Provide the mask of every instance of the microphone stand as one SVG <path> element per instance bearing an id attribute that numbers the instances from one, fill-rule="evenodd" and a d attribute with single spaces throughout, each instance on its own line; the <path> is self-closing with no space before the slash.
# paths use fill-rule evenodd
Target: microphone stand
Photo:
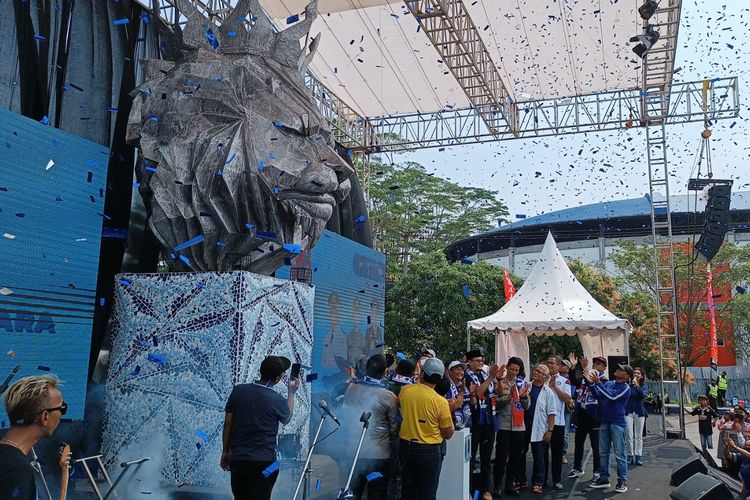
<path id="1" fill-rule="evenodd" d="M 363 427 L 350 471 L 346 484 L 340 491 L 337 500 L 353 500 L 355 497 L 353 492 L 351 491 L 350 486 L 357 463 L 363 442 L 367 430 L 369 425 L 369 421 L 371 414 L 370 412 L 363 412 L 359 421 L 363 423 Z"/>
<path id="2" fill-rule="evenodd" d="M 32 460 L 30 463 L 33 469 L 39 474 L 42 484 L 47 495 L 49 500 L 53 500 L 52 496 L 48 487 L 41 465 L 38 461 L 38 458 L 33 447 L 32 446 L 31 451 Z"/>
<path id="3" fill-rule="evenodd" d="M 302 500 L 307 500 L 309 495 L 310 481 L 311 474 L 313 471 L 309 467 L 314 448 L 317 443 L 319 435 L 321 431 L 323 423 L 327 415 L 325 411 L 323 411 L 314 437 L 309 449 L 302 473 L 298 481 L 293 498 L 293 500 L 296 500 L 303 482 L 304 480 L 305 486 L 302 490 Z"/>

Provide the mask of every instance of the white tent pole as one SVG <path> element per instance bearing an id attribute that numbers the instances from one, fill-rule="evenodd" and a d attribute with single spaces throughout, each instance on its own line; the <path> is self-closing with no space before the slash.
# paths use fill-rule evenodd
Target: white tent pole
<path id="1" fill-rule="evenodd" d="M 472 349 L 471 348 L 470 337 L 471 328 L 467 326 L 467 352 Z"/>

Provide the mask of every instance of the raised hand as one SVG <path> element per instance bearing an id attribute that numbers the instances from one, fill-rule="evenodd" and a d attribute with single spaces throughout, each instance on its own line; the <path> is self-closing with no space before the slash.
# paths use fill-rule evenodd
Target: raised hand
<path id="1" fill-rule="evenodd" d="M 489 375 L 491 377 L 496 377 L 501 367 L 496 364 L 495 364 L 490 368 Z M 504 364 L 502 368 L 504 369 L 505 365 Z"/>
<path id="2" fill-rule="evenodd" d="M 572 352 L 571 351 L 568 355 L 568 359 L 571 363 L 573 369 L 574 368 L 577 366 L 578 362 L 578 357 Z"/>
<path id="3" fill-rule="evenodd" d="M 586 356 L 582 356 L 580 359 L 581 366 L 583 369 L 587 369 L 588 365 L 588 359 Z"/>

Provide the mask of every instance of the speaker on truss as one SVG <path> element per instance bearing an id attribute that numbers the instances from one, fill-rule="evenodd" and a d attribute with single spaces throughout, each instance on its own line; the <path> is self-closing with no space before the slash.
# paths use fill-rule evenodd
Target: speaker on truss
<path id="1" fill-rule="evenodd" d="M 699 241 L 695 244 L 694 250 L 701 259 L 707 262 L 711 261 L 719 250 L 729 226 L 730 218 L 729 210 L 730 206 L 731 190 L 731 184 L 714 184 L 708 190 L 708 199 L 706 204 L 704 225 L 702 231 Z"/>
<path id="2" fill-rule="evenodd" d="M 697 473 L 685 481 L 670 493 L 670 498 L 676 500 L 733 500 L 735 497 L 727 486 L 721 481 L 702 473 Z"/>
<path id="3" fill-rule="evenodd" d="M 708 468 L 706 463 L 700 454 L 696 453 L 679 463 L 673 470 L 671 476 L 670 485 L 675 486 L 679 486 L 689 478 L 697 474 L 707 474 Z"/>

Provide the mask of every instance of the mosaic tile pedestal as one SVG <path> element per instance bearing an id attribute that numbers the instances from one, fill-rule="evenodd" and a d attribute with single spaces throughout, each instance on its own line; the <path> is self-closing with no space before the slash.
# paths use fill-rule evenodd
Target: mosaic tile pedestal
<path id="1" fill-rule="evenodd" d="M 258 379 L 260 362 L 269 354 L 282 355 L 309 367 L 311 359 L 314 287 L 306 284 L 280 280 L 247 272 L 213 273 L 118 274 L 111 326 L 113 343 L 109 360 L 109 371 L 106 386 L 106 410 L 102 450 L 108 468 L 119 469 L 119 462 L 147 456 L 152 457 L 152 468 L 158 465 L 160 483 L 169 486 L 227 487 L 229 475 L 219 469 L 225 403 L 234 385 Z M 279 433 L 299 435 L 301 442 L 300 455 L 307 453 L 310 407 L 310 384 L 304 384 L 297 394 L 293 419 Z M 275 388 L 286 397 L 285 380 Z"/>

